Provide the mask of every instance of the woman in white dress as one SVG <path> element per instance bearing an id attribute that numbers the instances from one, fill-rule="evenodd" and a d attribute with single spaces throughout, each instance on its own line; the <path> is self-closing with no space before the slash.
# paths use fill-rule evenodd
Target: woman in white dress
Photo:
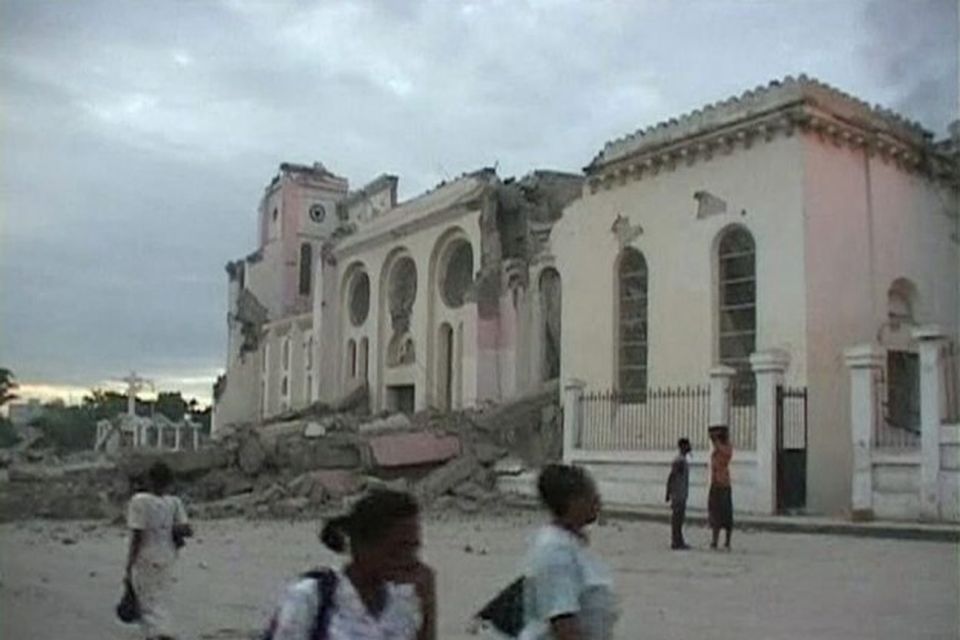
<path id="1" fill-rule="evenodd" d="M 157 461 L 148 471 L 148 490 L 136 493 L 129 502 L 127 513 L 127 523 L 131 532 L 125 577 L 131 584 L 139 602 L 141 616 L 140 623 L 144 636 L 148 640 L 172 640 L 175 636 L 169 606 L 173 567 L 177 557 L 178 544 L 174 540 L 192 535 L 186 512 L 180 498 L 166 493 L 172 481 L 172 472 L 166 464 Z"/>
<path id="2" fill-rule="evenodd" d="M 376 490 L 358 501 L 348 515 L 328 521 L 321 532 L 322 543 L 337 552 L 344 552 L 349 547 L 350 559 L 344 568 L 327 570 L 328 578 L 305 577 L 291 585 L 284 594 L 268 635 L 273 640 L 310 640 L 314 638 L 329 640 L 436 640 L 436 615 L 435 578 L 433 571 L 419 560 L 421 537 L 418 504 L 412 496 L 404 492 Z"/>
<path id="3" fill-rule="evenodd" d="M 586 527 L 597 520 L 600 508 L 600 498 L 593 479 L 583 468 L 555 463 L 544 468 L 537 482 L 541 501 L 551 514 L 551 522 L 538 530 L 528 554 L 524 585 L 524 625 L 520 640 L 612 640 L 617 613 L 611 569 L 590 548 Z"/>

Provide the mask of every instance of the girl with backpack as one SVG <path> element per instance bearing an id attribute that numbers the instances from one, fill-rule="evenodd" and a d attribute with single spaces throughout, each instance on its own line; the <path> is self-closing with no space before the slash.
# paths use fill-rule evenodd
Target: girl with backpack
<path id="1" fill-rule="evenodd" d="M 320 536 L 323 543 L 338 554 L 349 550 L 350 560 L 342 569 L 328 568 L 306 574 L 288 587 L 264 637 L 273 640 L 436 640 L 435 572 L 419 560 L 421 534 L 418 503 L 409 493 L 377 489 L 359 500 L 347 515 L 326 522 Z"/>

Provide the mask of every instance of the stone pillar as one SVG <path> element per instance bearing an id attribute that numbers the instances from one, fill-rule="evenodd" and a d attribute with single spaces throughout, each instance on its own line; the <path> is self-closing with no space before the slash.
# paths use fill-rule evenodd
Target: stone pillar
<path id="1" fill-rule="evenodd" d="M 870 343 L 849 348 L 844 352 L 846 364 L 850 371 L 850 424 L 853 449 L 853 468 L 851 506 L 851 515 L 853 520 L 869 520 L 873 518 L 872 452 L 874 429 L 878 419 L 877 377 L 884 364 L 883 349 Z"/>
<path id="2" fill-rule="evenodd" d="M 182 434 L 183 426 L 178 424 L 174 426 L 175 431 L 175 435 L 174 450 L 178 452 L 181 448 L 181 438 Z"/>
<path id="3" fill-rule="evenodd" d="M 750 356 L 750 363 L 756 379 L 756 444 L 755 511 L 762 514 L 774 514 L 777 509 L 777 444 L 776 439 L 777 417 L 777 389 L 783 382 L 783 375 L 789 366 L 789 354 L 778 349 L 755 353 Z"/>
<path id="4" fill-rule="evenodd" d="M 730 382 L 736 371 L 730 366 L 720 365 L 712 368 L 709 372 L 709 426 L 730 426 Z"/>
<path id="5" fill-rule="evenodd" d="M 200 433 L 199 427 L 195 426 L 193 429 L 193 450 L 195 451 L 199 449 L 199 445 Z"/>
<path id="6" fill-rule="evenodd" d="M 584 393 L 585 383 L 577 379 L 571 379 L 564 387 L 563 407 L 564 411 L 563 418 L 563 459 L 566 463 L 570 461 L 573 450 L 579 448 L 583 414 L 581 401 Z"/>
<path id="7" fill-rule="evenodd" d="M 940 518 L 939 499 L 940 444 L 942 382 L 939 359 L 945 334 L 938 326 L 930 325 L 914 329 L 912 335 L 918 344 L 920 369 L 921 465 L 920 508 L 921 518 L 935 520 Z"/>
<path id="8" fill-rule="evenodd" d="M 158 449 L 163 449 L 164 443 L 164 428 L 159 424 L 155 424 L 155 447 Z"/>

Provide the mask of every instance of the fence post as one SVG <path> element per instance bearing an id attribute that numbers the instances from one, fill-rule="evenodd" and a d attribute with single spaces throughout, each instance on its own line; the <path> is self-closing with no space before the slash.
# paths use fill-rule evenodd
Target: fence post
<path id="1" fill-rule="evenodd" d="M 586 384 L 582 381 L 577 379 L 570 379 L 564 387 L 563 412 L 563 462 L 570 462 L 574 451 L 579 445 L 581 431 L 583 427 L 582 402 L 581 402 Z"/>
<path id="2" fill-rule="evenodd" d="M 856 520 L 873 520 L 873 509 L 872 456 L 874 429 L 878 419 L 877 376 L 883 365 L 883 352 L 878 346 L 871 344 L 863 344 L 846 349 L 844 353 L 846 364 L 850 371 L 850 422 L 853 451 L 853 469 L 851 503 L 851 519 Z"/>
<path id="3" fill-rule="evenodd" d="M 921 480 L 920 513 L 923 519 L 940 519 L 939 501 L 940 435 L 940 406 L 942 391 L 941 371 L 939 364 L 940 352 L 945 335 L 937 325 L 929 325 L 915 328 L 911 334 L 918 343 L 920 366 L 920 410 L 921 432 Z"/>
<path id="4" fill-rule="evenodd" d="M 709 413 L 708 426 L 721 425 L 730 426 L 730 382 L 736 371 L 731 366 L 719 365 L 709 369 Z"/>
<path id="5" fill-rule="evenodd" d="M 756 379 L 756 458 L 755 511 L 764 514 L 774 514 L 777 509 L 777 449 L 776 440 L 777 408 L 777 388 L 783 383 L 783 375 L 789 364 L 789 354 L 778 349 L 755 353 L 750 356 L 750 363 Z"/>

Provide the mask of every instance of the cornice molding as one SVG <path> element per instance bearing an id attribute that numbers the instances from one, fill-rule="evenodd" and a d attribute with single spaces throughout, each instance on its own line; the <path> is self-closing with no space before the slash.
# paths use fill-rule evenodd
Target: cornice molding
<path id="1" fill-rule="evenodd" d="M 602 150 L 584 170 L 588 177 L 586 191 L 592 193 L 713 159 L 797 133 L 816 136 L 822 141 L 841 147 L 866 150 L 905 171 L 922 174 L 931 179 L 956 184 L 958 180 L 958 160 L 934 146 L 931 134 L 918 125 L 886 109 L 875 107 L 815 80 L 802 76 L 772 83 L 741 95 L 607 143 Z"/>

